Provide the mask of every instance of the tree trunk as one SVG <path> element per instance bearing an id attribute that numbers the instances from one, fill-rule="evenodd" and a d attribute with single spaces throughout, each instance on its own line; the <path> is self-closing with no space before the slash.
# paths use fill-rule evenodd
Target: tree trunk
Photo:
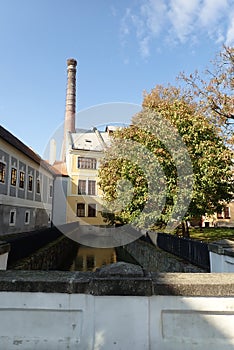
<path id="1" fill-rule="evenodd" d="M 189 238 L 190 237 L 189 232 L 189 228 L 188 223 L 185 219 L 185 221 L 182 221 L 182 236 L 185 237 Z"/>

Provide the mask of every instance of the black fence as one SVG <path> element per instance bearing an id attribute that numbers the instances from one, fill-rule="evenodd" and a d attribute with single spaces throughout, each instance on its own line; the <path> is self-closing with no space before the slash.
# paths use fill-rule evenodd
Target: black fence
<path id="1" fill-rule="evenodd" d="M 15 236 L 4 239 L 6 241 L 11 244 L 11 249 L 9 253 L 8 260 L 8 266 L 16 262 L 17 260 L 22 259 L 32 254 L 37 250 L 55 240 L 63 234 L 55 227 L 51 228 L 46 228 L 31 232 L 22 233 Z"/>
<path id="2" fill-rule="evenodd" d="M 157 243 L 158 247 L 179 257 L 188 261 L 193 264 L 210 271 L 210 263 L 208 245 L 200 241 L 196 241 L 191 239 L 163 233 L 158 233 L 157 239 Z"/>

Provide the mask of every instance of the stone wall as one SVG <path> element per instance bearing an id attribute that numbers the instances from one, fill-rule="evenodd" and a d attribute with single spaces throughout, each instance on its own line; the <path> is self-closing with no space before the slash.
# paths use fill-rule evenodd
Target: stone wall
<path id="1" fill-rule="evenodd" d="M 24 259 L 18 261 L 14 264 L 7 268 L 13 269 L 20 270 L 51 270 L 60 269 L 61 265 L 67 260 L 74 256 L 78 248 L 78 244 L 65 236 L 61 236 L 56 240 L 38 250 L 28 257 Z"/>
<path id="2" fill-rule="evenodd" d="M 133 257 L 146 271 L 166 272 L 207 272 L 201 268 L 191 264 L 169 253 L 164 251 L 159 248 L 139 239 L 127 245 L 123 246 L 123 249 Z"/>

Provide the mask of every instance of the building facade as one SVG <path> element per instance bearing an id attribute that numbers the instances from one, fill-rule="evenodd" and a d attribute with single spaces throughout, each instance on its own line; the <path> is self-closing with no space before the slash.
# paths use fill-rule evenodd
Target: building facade
<path id="1" fill-rule="evenodd" d="M 101 132 L 95 129 L 94 130 L 84 131 L 79 131 L 68 135 L 69 139 L 66 157 L 66 163 L 69 176 L 69 183 L 67 195 L 67 222 L 79 221 L 80 224 L 85 225 L 104 225 L 106 224 L 102 216 L 102 193 L 98 185 L 98 171 L 101 160 L 104 155 L 104 149 L 106 144 L 109 140 L 109 132 Z"/>
<path id="2" fill-rule="evenodd" d="M 201 221 L 201 226 L 204 227 L 229 227 L 233 228 L 234 226 L 234 200 L 232 200 L 232 201 L 224 206 L 223 210 L 211 216 L 203 215 Z"/>
<path id="3" fill-rule="evenodd" d="M 52 207 L 53 189 L 54 173 L 51 167 L 36 154 L 33 150 L 28 147 L 12 134 L 0 125 L 0 235 L 8 234 L 31 231 L 40 228 L 50 226 L 52 217 Z"/>

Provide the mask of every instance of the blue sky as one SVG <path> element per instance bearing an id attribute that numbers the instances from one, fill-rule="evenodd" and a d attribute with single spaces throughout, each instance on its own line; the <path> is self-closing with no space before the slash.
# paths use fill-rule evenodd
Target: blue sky
<path id="1" fill-rule="evenodd" d="M 72 57 L 78 60 L 77 87 L 77 112 L 97 105 L 118 102 L 141 105 L 144 90 L 149 91 L 157 84 L 175 83 L 175 77 L 184 70 L 188 75 L 196 69 L 204 70 L 210 61 L 224 44 L 232 46 L 234 42 L 234 0 L 121 0 L 117 1 L 99 0 L 37 0 L 8 0 L 1 2 L 0 13 L 0 43 L 1 47 L 0 64 L 0 120 L 2 125 L 41 155 L 55 129 L 63 122 L 65 105 L 66 73 L 66 59 Z M 81 118 L 77 126 L 88 127 L 105 123 L 101 110 L 95 115 Z M 122 111 L 116 115 L 110 111 L 109 122 L 128 122 L 130 117 Z"/>

